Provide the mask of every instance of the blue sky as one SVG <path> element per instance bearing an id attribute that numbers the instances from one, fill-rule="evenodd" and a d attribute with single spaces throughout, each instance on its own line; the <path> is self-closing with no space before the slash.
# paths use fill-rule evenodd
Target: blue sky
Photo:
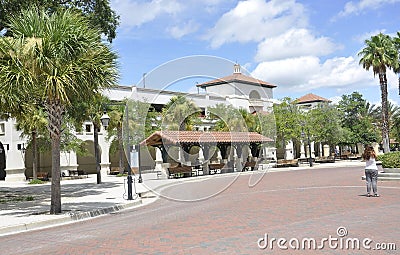
<path id="1" fill-rule="evenodd" d="M 233 71 L 232 63 L 237 62 L 252 76 L 277 85 L 273 95 L 276 100 L 287 96 L 295 99 L 307 93 L 313 93 L 335 101 L 342 95 L 358 91 L 371 103 L 380 103 L 379 80 L 373 76 L 372 71 L 365 71 L 358 63 L 357 53 L 363 48 L 365 39 L 380 32 L 392 35 L 399 31 L 400 17 L 400 0 L 270 0 L 246 0 L 242 1 L 224 0 L 150 0 L 146 1 L 132 0 L 111 0 L 111 6 L 121 18 L 117 36 L 112 45 L 120 56 L 121 77 L 120 84 L 143 86 L 142 76 L 146 73 L 145 87 L 172 89 L 184 91 L 195 91 L 195 84 L 208 79 L 230 75 Z M 388 76 L 389 100 L 393 103 L 400 105 L 397 76 L 389 70 Z M 182 80 L 176 87 L 169 85 L 176 80 Z M 199 61 L 204 64 L 193 64 L 193 60 Z"/>

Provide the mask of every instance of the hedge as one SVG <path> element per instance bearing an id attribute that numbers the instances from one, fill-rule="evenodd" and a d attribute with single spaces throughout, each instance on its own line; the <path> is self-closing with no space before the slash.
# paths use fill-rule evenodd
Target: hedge
<path id="1" fill-rule="evenodd" d="M 400 168 L 400 151 L 396 151 L 398 152 L 392 152 L 383 154 L 378 156 L 377 160 L 381 161 L 382 163 L 382 167 L 385 168 Z"/>

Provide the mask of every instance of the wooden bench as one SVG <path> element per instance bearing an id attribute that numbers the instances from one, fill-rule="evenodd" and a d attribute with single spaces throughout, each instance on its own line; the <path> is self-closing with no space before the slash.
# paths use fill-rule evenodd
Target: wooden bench
<path id="1" fill-rule="evenodd" d="M 171 164 L 171 165 L 168 169 L 169 177 L 177 178 L 179 177 L 192 176 L 192 168 L 193 167 L 184 165 L 178 164 Z"/>
<path id="2" fill-rule="evenodd" d="M 255 161 L 247 161 L 246 163 L 245 161 L 244 169 L 248 171 L 249 170 L 253 171 L 255 169 L 256 163 Z"/>
<path id="3" fill-rule="evenodd" d="M 45 181 L 49 181 L 49 173 L 47 172 L 37 172 L 37 179 L 40 180 Z M 29 177 L 27 177 L 28 182 L 29 181 L 33 180 L 33 176 Z"/>
<path id="4" fill-rule="evenodd" d="M 70 176 L 79 176 L 86 175 L 87 178 L 88 176 L 88 174 L 83 170 L 69 170 Z"/>
<path id="5" fill-rule="evenodd" d="M 223 167 L 224 169 L 225 164 L 223 163 L 211 163 L 207 166 L 209 166 L 210 174 L 214 174 L 218 172 L 218 171 L 220 172 Z"/>
<path id="6" fill-rule="evenodd" d="M 120 173 L 120 168 L 118 167 L 111 167 L 109 173 L 109 175 L 116 175 Z"/>
<path id="7" fill-rule="evenodd" d="M 335 160 L 334 156 L 320 156 L 322 157 L 317 157 L 315 160 L 316 163 L 334 163 L 335 161 Z"/>
<path id="8" fill-rule="evenodd" d="M 276 167 L 298 167 L 299 165 L 299 163 L 297 159 L 289 160 L 283 159 L 279 159 L 277 162 Z"/>

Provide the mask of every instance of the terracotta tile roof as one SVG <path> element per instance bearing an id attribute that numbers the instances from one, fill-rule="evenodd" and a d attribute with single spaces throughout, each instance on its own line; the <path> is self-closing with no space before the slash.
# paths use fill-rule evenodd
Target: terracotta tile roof
<path id="1" fill-rule="evenodd" d="M 331 101 L 327 99 L 311 93 L 310 93 L 301 97 L 294 101 L 298 104 L 304 103 L 319 102 L 331 102 Z"/>
<path id="2" fill-rule="evenodd" d="M 245 75 L 241 73 L 234 73 L 234 74 L 221 78 L 215 79 L 195 86 L 203 88 L 210 86 L 214 86 L 217 85 L 230 83 L 235 82 L 245 83 L 247 84 L 256 85 L 269 88 L 273 88 L 277 87 L 276 85 L 248 76 Z"/>
<path id="3" fill-rule="evenodd" d="M 217 132 L 187 131 L 157 131 L 141 142 L 141 145 L 158 145 L 165 144 L 176 145 L 180 143 L 205 144 L 204 143 L 239 143 L 262 142 L 270 142 L 274 140 L 259 134 L 255 132 Z"/>

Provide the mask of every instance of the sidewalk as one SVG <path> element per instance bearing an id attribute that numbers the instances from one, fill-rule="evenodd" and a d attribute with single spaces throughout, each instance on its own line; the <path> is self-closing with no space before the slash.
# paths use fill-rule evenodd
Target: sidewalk
<path id="1" fill-rule="evenodd" d="M 50 208 L 50 183 L 38 185 L 28 185 L 27 182 L 13 183 L 0 182 L 0 236 L 9 234 L 61 224 L 111 213 L 120 210 L 145 205 L 153 202 L 158 198 L 155 194 L 149 195 L 153 191 L 158 191 L 164 187 L 190 180 L 202 178 L 214 178 L 221 175 L 213 175 L 188 178 L 158 180 L 155 173 L 142 174 L 143 180 L 142 184 L 135 182 L 133 186 L 133 200 L 127 200 L 127 192 L 126 177 L 106 176 L 102 178 L 102 184 L 96 184 L 96 175 L 89 175 L 89 177 L 84 179 L 66 180 L 61 180 L 62 204 L 62 209 L 63 213 L 58 215 L 51 215 L 48 213 Z M 335 163 L 315 164 L 312 168 L 349 167 L 363 166 L 365 163 L 358 161 L 340 161 Z M 286 171 L 311 169 L 306 163 L 298 167 L 264 169 L 269 172 Z M 253 172 L 244 172 L 240 174 L 250 174 Z M 134 193 L 142 194 L 141 198 Z"/>

